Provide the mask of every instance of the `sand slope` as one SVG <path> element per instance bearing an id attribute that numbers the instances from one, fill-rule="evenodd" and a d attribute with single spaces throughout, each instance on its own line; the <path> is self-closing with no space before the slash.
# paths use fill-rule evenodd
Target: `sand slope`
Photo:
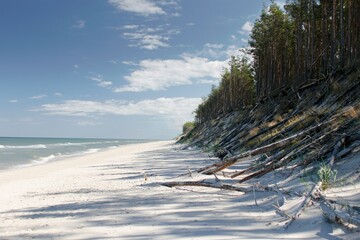
<path id="1" fill-rule="evenodd" d="M 320 210 L 311 207 L 306 210 L 296 222 L 285 232 L 279 223 L 282 219 L 271 206 L 275 199 L 271 193 L 264 193 L 257 196 L 259 206 L 255 206 L 252 194 L 243 195 L 242 193 L 213 189 L 183 187 L 174 189 L 161 186 L 156 183 L 171 180 L 186 172 L 188 166 L 193 169 L 204 166 L 208 157 L 195 151 L 178 151 L 171 140 L 141 144 L 127 145 L 111 150 L 32 167 L 4 172 L 0 172 L 0 239 L 203 239 L 296 238 L 309 239 L 319 238 L 336 239 L 353 236 L 337 225 L 324 223 Z M 148 179 L 144 181 L 144 171 Z"/>

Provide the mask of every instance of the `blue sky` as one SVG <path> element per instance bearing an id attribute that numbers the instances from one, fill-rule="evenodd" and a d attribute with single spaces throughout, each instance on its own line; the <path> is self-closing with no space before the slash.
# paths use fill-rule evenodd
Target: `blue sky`
<path id="1" fill-rule="evenodd" d="M 183 122 L 194 119 L 192 113 L 203 97 L 209 93 L 212 85 L 219 82 L 222 69 L 226 66 L 230 56 L 239 54 L 238 49 L 247 46 L 247 38 L 253 22 L 259 15 L 266 0 L 35 0 L 0 0 L 0 76 L 1 86 L 0 105 L 1 109 L 0 122 L 0 136 L 135 138 L 167 139 L 179 135 Z"/>

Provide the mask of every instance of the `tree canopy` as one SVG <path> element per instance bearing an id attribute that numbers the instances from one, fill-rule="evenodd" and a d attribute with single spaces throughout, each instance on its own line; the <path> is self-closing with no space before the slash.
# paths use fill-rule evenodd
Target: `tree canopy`
<path id="1" fill-rule="evenodd" d="M 221 114 L 240 110 L 245 107 L 254 105 L 258 99 L 270 96 L 285 87 L 297 87 L 309 80 L 325 76 L 339 68 L 358 64 L 360 57 L 360 24 L 356 17 L 360 14 L 360 1 L 356 0 L 288 0 L 283 11 L 273 0 L 269 7 L 264 7 L 260 16 L 254 24 L 249 43 L 253 59 L 252 63 L 247 58 L 232 57 L 229 63 L 229 68 L 224 70 L 219 86 L 213 87 L 211 92 L 196 109 L 196 125 L 217 117 Z"/>

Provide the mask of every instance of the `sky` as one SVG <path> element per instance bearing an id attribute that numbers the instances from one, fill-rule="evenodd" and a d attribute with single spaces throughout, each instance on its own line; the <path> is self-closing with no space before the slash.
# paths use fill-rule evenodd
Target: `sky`
<path id="1" fill-rule="evenodd" d="M 230 56 L 240 54 L 239 49 L 246 47 L 253 24 L 260 14 L 262 9 L 269 1 L 259 0 L 49 0 L 0 0 L 0 136 L 17 137 L 69 137 L 102 138 L 165 139 L 173 138 L 181 133 L 183 123 L 194 119 L 194 111 L 203 98 L 207 96 L 212 86 L 219 83 L 223 69 L 227 66 Z"/>

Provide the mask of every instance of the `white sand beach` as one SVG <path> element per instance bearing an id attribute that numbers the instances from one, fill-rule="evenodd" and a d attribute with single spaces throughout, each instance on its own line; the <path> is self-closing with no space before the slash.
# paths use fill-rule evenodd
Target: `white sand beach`
<path id="1" fill-rule="evenodd" d="M 179 146 L 173 145 L 173 141 L 160 141 L 149 143 L 126 145 L 119 148 L 73 158 L 56 161 L 36 166 L 0 172 L 0 239 L 277 239 L 281 238 L 314 239 L 335 239 L 355 237 L 339 226 L 324 222 L 321 212 L 317 209 L 310 207 L 285 231 L 279 223 L 281 219 L 270 205 L 274 197 L 270 194 L 259 195 L 255 206 L 252 194 L 244 194 L 239 192 L 197 187 L 168 188 L 158 184 L 159 182 L 170 181 L 187 172 L 187 167 L 194 169 L 202 167 L 210 162 L 207 155 L 192 150 L 178 150 Z M 191 178 L 187 176 L 180 179 Z M 145 181 L 144 172 L 147 177 Z"/>

